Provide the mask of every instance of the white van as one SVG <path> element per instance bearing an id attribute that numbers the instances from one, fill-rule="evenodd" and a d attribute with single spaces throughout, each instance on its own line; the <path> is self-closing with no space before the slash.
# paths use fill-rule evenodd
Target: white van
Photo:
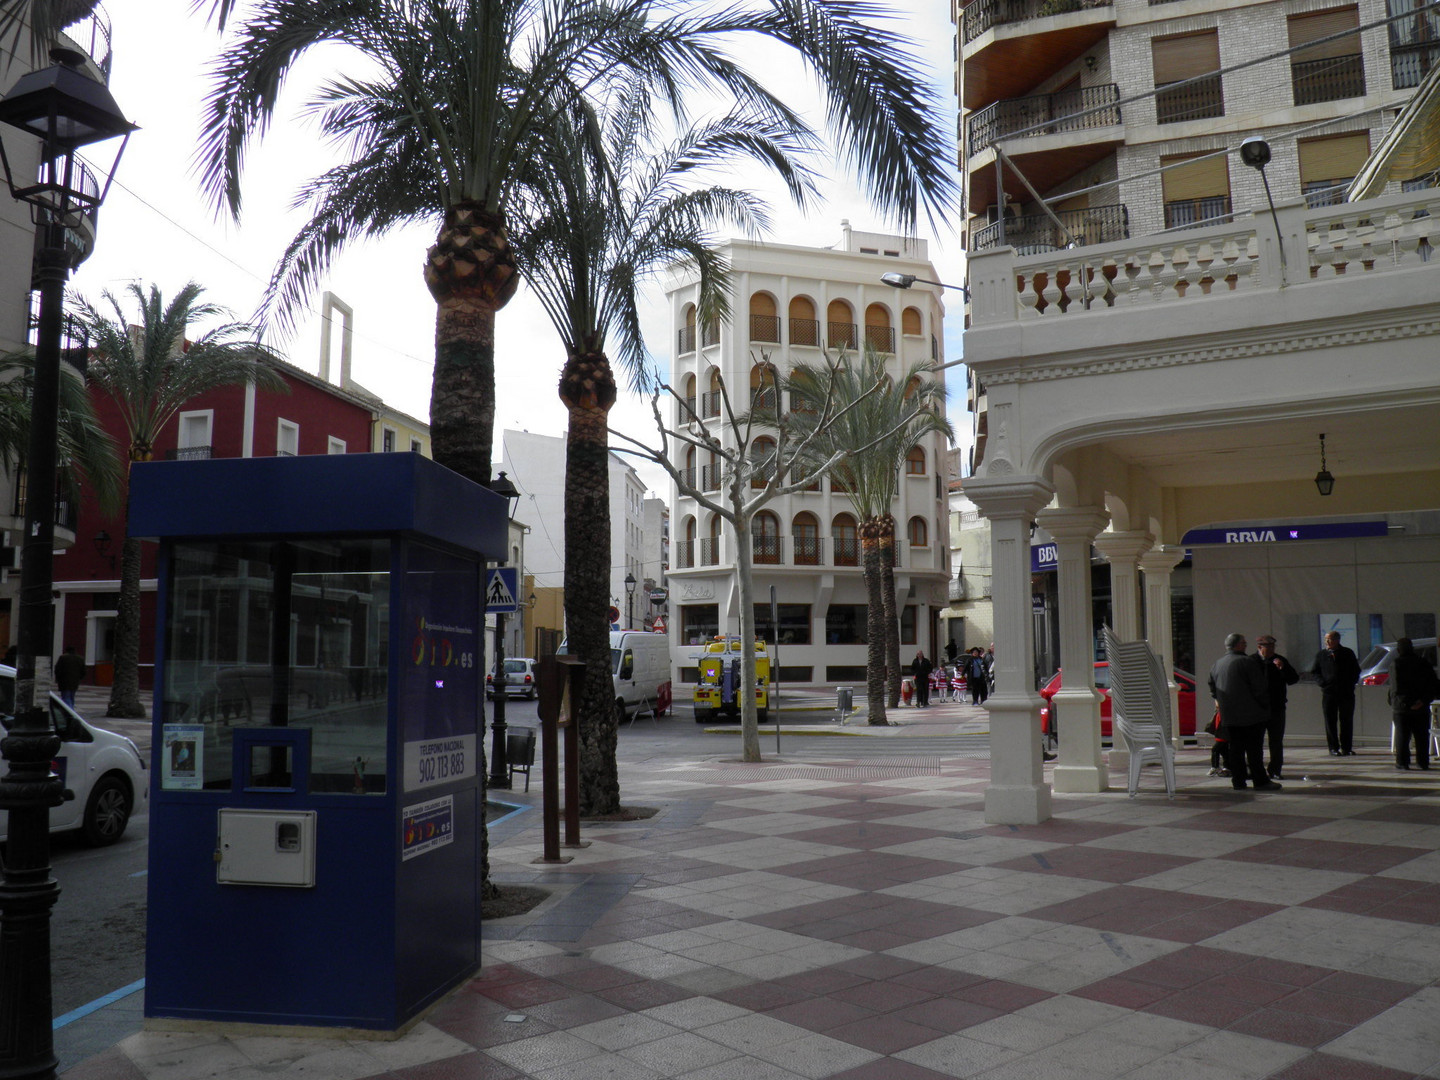
<path id="1" fill-rule="evenodd" d="M 623 721 L 627 716 L 648 713 L 658 718 L 671 708 L 672 682 L 669 638 L 667 634 L 638 631 L 611 631 L 610 638 L 612 679 L 618 720 Z M 557 650 L 563 654 L 568 652 L 568 639 Z"/>

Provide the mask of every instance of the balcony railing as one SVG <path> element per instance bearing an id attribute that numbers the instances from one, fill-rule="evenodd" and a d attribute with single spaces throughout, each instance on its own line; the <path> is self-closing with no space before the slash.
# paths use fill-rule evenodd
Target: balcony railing
<path id="1" fill-rule="evenodd" d="M 895 333 L 892 327 L 866 325 L 865 330 L 865 341 L 874 351 L 882 353 L 895 353 Z"/>
<path id="2" fill-rule="evenodd" d="M 1417 87 L 1433 67 L 1440 63 L 1440 41 L 1431 40 L 1419 42 L 1401 44 L 1391 43 L 1391 55 L 1392 85 L 1395 90 Z"/>
<path id="3" fill-rule="evenodd" d="M 679 329 L 677 333 L 677 353 L 682 356 L 695 352 L 696 330 L 695 326 L 686 326 Z"/>
<path id="4" fill-rule="evenodd" d="M 789 320 L 790 342 L 791 346 L 811 346 L 818 347 L 820 343 L 819 334 L 819 320 L 792 318 Z"/>
<path id="5" fill-rule="evenodd" d="M 720 491 L 722 476 L 722 466 L 716 464 L 701 467 L 701 481 L 700 490 L 707 492 Z"/>
<path id="6" fill-rule="evenodd" d="M 1051 94 L 1001 100 L 974 114 L 968 121 L 968 155 L 978 154 L 996 141 L 1022 131 L 1028 136 L 1052 134 L 1113 126 L 1121 123 L 1118 84 L 1109 83 Z"/>
<path id="7" fill-rule="evenodd" d="M 846 348 L 853 351 L 858 348 L 858 326 L 853 323 L 832 321 L 827 324 L 827 342 L 830 349 Z"/>
<path id="8" fill-rule="evenodd" d="M 718 345 L 720 340 L 720 329 L 718 321 L 712 320 L 705 323 L 702 328 L 702 347 L 708 347 Z"/>
<path id="9" fill-rule="evenodd" d="M 166 460 L 208 460 L 212 458 L 212 446 L 206 445 L 204 446 L 194 446 L 175 448 L 166 452 Z"/>
<path id="10" fill-rule="evenodd" d="M 1305 199 L 1307 208 L 1312 209 L 1327 206 L 1342 205 L 1345 201 L 1345 197 L 1353 177 L 1331 179 L 1302 184 L 1302 194 Z"/>
<path id="11" fill-rule="evenodd" d="M 1362 55 L 1356 54 L 1347 56 L 1292 63 L 1292 75 L 1294 102 L 1297 106 L 1365 96 L 1365 84 Z"/>
<path id="12" fill-rule="evenodd" d="M 707 537 L 697 541 L 699 548 L 699 561 L 701 566 L 713 566 L 719 564 L 719 551 L 720 539 L 716 537 Z"/>
<path id="13" fill-rule="evenodd" d="M 752 560 L 755 565 L 777 565 L 781 563 L 783 547 L 782 538 L 774 535 L 752 535 Z"/>
<path id="14" fill-rule="evenodd" d="M 835 566 L 859 566 L 860 544 L 858 538 L 832 537 Z"/>
<path id="15" fill-rule="evenodd" d="M 750 406 L 752 410 L 774 413 L 776 406 L 776 391 L 773 386 L 762 389 L 751 389 Z"/>
<path id="16" fill-rule="evenodd" d="M 1169 202 L 1164 204 L 1165 227 L 1169 229 L 1198 227 L 1203 225 L 1221 223 L 1231 220 L 1232 209 L 1230 196 L 1219 196 Z"/>
<path id="17" fill-rule="evenodd" d="M 772 315 L 763 315 L 751 314 L 750 319 L 750 340 L 762 342 L 780 343 L 780 317 Z"/>
<path id="18" fill-rule="evenodd" d="M 1218 73 L 1171 87 L 1158 87 L 1155 98 L 1158 123 L 1171 123 L 1224 116 L 1224 108 L 1221 77 Z"/>
<path id="19" fill-rule="evenodd" d="M 99 4 L 90 13 L 64 29 L 63 35 L 78 46 L 96 65 L 102 73 L 107 84 L 111 69 L 111 30 L 107 15 Z"/>
<path id="20" fill-rule="evenodd" d="M 1006 219 L 1004 226 L 1004 243 L 1015 248 L 1019 254 L 1033 254 L 1062 249 L 1073 243 L 1079 246 L 1120 241 L 1129 238 L 1128 209 L 1123 203 L 1068 211 L 1057 211 L 1056 215 L 1064 227 L 1063 232 L 1047 214 L 1030 214 Z M 970 251 L 977 252 L 1000 246 L 1000 226 L 998 222 L 975 231 L 971 237 Z"/>
<path id="21" fill-rule="evenodd" d="M 701 395 L 701 416 L 708 419 L 720 417 L 721 411 L 721 390 L 708 391 Z"/>
<path id="22" fill-rule="evenodd" d="M 1024 22 L 1038 18 L 1085 10 L 1112 6 L 1111 0 L 976 0 L 964 8 L 964 43 L 968 44 L 996 25 Z"/>
<path id="23" fill-rule="evenodd" d="M 78 503 L 64 499 L 57 494 L 55 498 L 54 525 L 75 533 L 78 520 Z M 15 486 L 12 513 L 15 518 L 24 519 L 27 513 L 27 484 L 26 471 L 22 466 L 15 470 Z"/>
<path id="24" fill-rule="evenodd" d="M 792 539 L 793 560 L 796 565 L 821 565 L 823 558 L 823 538 L 816 536 L 795 535 Z"/>
<path id="25" fill-rule="evenodd" d="M 681 422 L 687 422 L 699 414 L 696 412 L 697 402 L 697 398 L 693 395 L 687 395 L 684 399 L 684 407 L 681 411 Z"/>
<path id="26" fill-rule="evenodd" d="M 695 567 L 695 540 L 682 540 L 675 545 L 676 567 L 682 569 Z"/>

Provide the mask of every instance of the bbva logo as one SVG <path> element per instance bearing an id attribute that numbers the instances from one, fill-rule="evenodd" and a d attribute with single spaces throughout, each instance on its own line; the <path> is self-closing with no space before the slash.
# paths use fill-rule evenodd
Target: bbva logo
<path id="1" fill-rule="evenodd" d="M 1264 530 L 1251 530 L 1229 531 L 1225 532 L 1225 543 L 1266 542 L 1273 542 L 1277 539 L 1273 530 L 1268 529 Z"/>

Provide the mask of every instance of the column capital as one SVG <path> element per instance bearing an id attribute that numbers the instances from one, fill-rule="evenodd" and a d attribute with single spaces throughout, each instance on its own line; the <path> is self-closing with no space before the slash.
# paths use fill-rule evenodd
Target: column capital
<path id="1" fill-rule="evenodd" d="M 998 478 L 978 477 L 966 478 L 961 486 L 963 491 L 987 519 L 1008 518 L 1033 519 L 1039 510 L 1047 505 L 1054 496 L 1054 488 L 1043 477 L 1030 475 L 1009 475 Z"/>
<path id="2" fill-rule="evenodd" d="M 1109 522 L 1109 514 L 1101 507 L 1093 506 L 1075 507 L 1047 507 L 1037 512 L 1036 521 L 1057 541 L 1080 541 L 1093 542 L 1105 529 Z"/>
<path id="3" fill-rule="evenodd" d="M 1139 562 L 1140 569 L 1148 576 L 1159 574 L 1168 574 L 1184 560 L 1184 549 L 1171 545 L 1157 545 L 1141 555 Z"/>
<path id="4" fill-rule="evenodd" d="M 1135 565 L 1140 556 L 1153 547 L 1154 537 L 1146 531 L 1135 531 L 1113 532 L 1099 534 L 1094 541 L 1095 548 L 1110 563 L 1124 562 Z"/>

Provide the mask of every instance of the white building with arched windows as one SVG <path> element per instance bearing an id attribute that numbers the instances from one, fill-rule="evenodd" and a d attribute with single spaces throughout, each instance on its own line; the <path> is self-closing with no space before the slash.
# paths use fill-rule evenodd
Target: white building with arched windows
<path id="1" fill-rule="evenodd" d="M 671 386 L 687 402 L 672 401 L 672 421 L 683 427 L 689 409 L 728 442 L 731 437 L 722 422 L 722 385 L 736 411 L 748 409 L 752 393 L 764 386 L 767 365 L 781 378 L 797 363 L 816 363 L 843 347 L 855 355 L 866 341 L 886 355 L 896 375 L 919 361 L 941 362 L 943 307 L 940 287 L 920 284 L 902 291 L 880 282 L 887 271 L 939 280 L 922 240 L 853 231 L 845 222 L 841 243 L 825 249 L 733 240 L 722 246 L 731 266 L 730 321 L 709 323 L 696 320 L 697 278 L 679 271 L 666 287 L 675 331 Z M 782 681 L 787 685 L 864 684 L 866 599 L 856 513 L 841 485 L 828 478 L 809 490 L 775 499 L 753 522 L 753 560 L 757 624 L 767 641 L 778 639 Z M 895 503 L 897 562 L 895 574 L 904 662 L 922 648 L 931 657 L 943 643 L 937 614 L 946 607 L 949 560 L 945 437 L 933 434 L 909 451 Z M 671 639 L 680 683 L 695 680 L 694 645 L 718 633 L 738 633 L 740 622 L 733 533 L 727 523 L 692 499 L 672 493 Z M 706 491 L 721 492 L 723 468 L 704 451 L 677 444 L 674 463 Z M 776 589 L 778 628 L 770 623 L 770 586 Z"/>

